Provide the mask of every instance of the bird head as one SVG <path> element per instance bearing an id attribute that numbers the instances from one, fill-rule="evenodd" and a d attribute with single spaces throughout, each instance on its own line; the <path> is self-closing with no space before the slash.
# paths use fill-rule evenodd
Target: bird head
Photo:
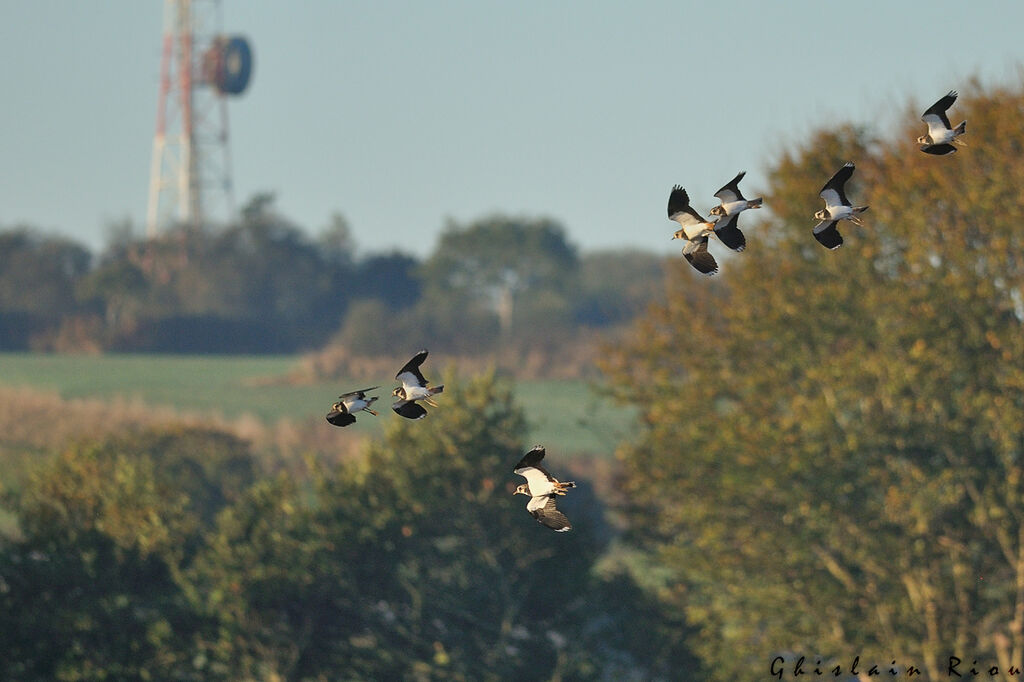
<path id="1" fill-rule="evenodd" d="M 829 215 L 826 209 L 822 209 L 817 211 L 814 215 L 815 218 L 822 221 L 829 219 Z"/>
<path id="2" fill-rule="evenodd" d="M 924 135 L 917 138 L 917 142 L 920 144 L 925 145 L 932 143 L 929 135 Z"/>
<path id="3" fill-rule="evenodd" d="M 333 412 L 340 412 L 344 411 L 343 406 L 341 402 L 336 402 L 332 405 L 331 410 Z"/>
<path id="4" fill-rule="evenodd" d="M 404 387 L 398 387 L 393 390 L 392 395 L 401 399 L 405 399 L 405 394 Z"/>
<path id="5" fill-rule="evenodd" d="M 685 239 L 686 237 L 684 228 L 679 230 L 675 231 L 673 235 L 672 240 L 679 239 Z"/>
<path id="6" fill-rule="evenodd" d="M 725 214 L 725 208 L 721 205 L 717 205 L 710 210 L 709 214 L 713 216 L 720 216 Z"/>
<path id="7" fill-rule="evenodd" d="M 514 492 L 513 495 L 521 494 L 531 496 L 528 486 L 529 485 L 525 483 L 519 485 Z"/>

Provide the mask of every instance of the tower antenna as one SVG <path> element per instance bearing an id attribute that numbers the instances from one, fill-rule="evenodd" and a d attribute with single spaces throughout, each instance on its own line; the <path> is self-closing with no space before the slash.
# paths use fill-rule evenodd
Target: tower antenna
<path id="1" fill-rule="evenodd" d="M 235 210 L 232 183 L 227 104 L 227 97 L 240 95 L 247 87 L 252 72 L 252 51 L 244 37 L 221 35 L 222 11 L 220 0 L 165 0 L 162 55 L 155 131 L 153 143 L 146 225 L 147 237 L 152 238 L 171 225 L 178 224 L 197 230 L 207 220 L 233 218 Z"/>

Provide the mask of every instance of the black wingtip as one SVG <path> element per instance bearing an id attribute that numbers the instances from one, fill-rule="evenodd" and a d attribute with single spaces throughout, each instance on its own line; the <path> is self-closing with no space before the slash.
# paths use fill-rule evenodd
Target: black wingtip
<path id="1" fill-rule="evenodd" d="M 953 145 L 949 144 L 939 144 L 937 145 L 926 145 L 921 147 L 921 151 L 930 155 L 942 156 L 951 154 L 956 152 L 957 148 Z"/>
<path id="2" fill-rule="evenodd" d="M 401 401 L 392 405 L 392 410 L 397 414 L 405 418 L 412 420 L 417 420 L 427 417 L 427 410 L 417 403 L 413 401 L 405 402 Z"/>
<path id="3" fill-rule="evenodd" d="M 525 454 L 516 464 L 513 468 L 513 472 L 523 467 L 536 466 L 540 461 L 544 459 L 546 452 L 544 446 L 539 445 L 535 445 L 532 449 Z"/>
<path id="4" fill-rule="evenodd" d="M 354 416 L 345 412 L 333 410 L 326 415 L 326 420 L 333 425 L 343 427 L 350 425 L 356 422 L 356 420 Z"/>

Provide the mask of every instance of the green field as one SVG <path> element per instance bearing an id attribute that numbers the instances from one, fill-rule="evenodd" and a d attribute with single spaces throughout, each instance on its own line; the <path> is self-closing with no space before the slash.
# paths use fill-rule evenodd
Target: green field
<path id="1" fill-rule="evenodd" d="M 274 381 L 290 372 L 298 363 L 297 356 L 237 356 L 119 355 L 85 356 L 18 353 L 0 353 L 0 385 L 27 386 L 57 391 L 64 398 L 120 398 L 192 412 L 232 418 L 249 413 L 269 423 L 282 418 L 301 419 L 325 414 L 334 398 L 343 391 L 363 387 L 366 382 L 354 381 L 290 385 Z M 597 396 L 586 381 L 567 380 L 563 381 L 523 381 L 515 384 L 516 398 L 524 408 L 529 422 L 528 444 L 541 443 L 567 453 L 610 454 L 621 440 L 629 436 L 633 422 L 632 413 Z M 377 432 L 384 420 L 396 417 L 386 409 L 379 419 L 359 419 L 359 428 Z M 381 402 L 387 402 L 395 381 L 381 381 Z"/>

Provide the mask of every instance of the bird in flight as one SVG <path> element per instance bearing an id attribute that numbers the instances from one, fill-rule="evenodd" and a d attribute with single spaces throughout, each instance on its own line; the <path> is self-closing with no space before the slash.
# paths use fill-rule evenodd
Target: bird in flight
<path id="1" fill-rule="evenodd" d="M 840 220 L 849 220 L 858 225 L 863 224 L 857 216 L 867 210 L 868 206 L 852 206 L 845 194 L 844 188 L 846 183 L 853 174 L 855 167 L 852 162 L 848 162 L 842 167 L 825 183 L 819 195 L 825 202 L 825 208 L 816 212 L 813 216 L 821 222 L 813 228 L 813 234 L 816 240 L 828 249 L 833 250 L 840 247 L 843 243 L 843 238 L 836 227 Z"/>
<path id="2" fill-rule="evenodd" d="M 530 498 L 526 509 L 539 523 L 558 532 L 570 531 L 572 527 L 568 519 L 556 506 L 556 496 L 565 495 L 565 489 L 577 487 L 574 481 L 561 482 L 551 475 L 540 463 L 545 456 L 545 448 L 537 444 L 513 467 L 513 472 L 526 478 L 527 482 L 518 486 L 513 495 L 522 494 Z"/>
<path id="3" fill-rule="evenodd" d="M 948 155 L 957 151 L 956 144 L 966 144 L 961 140 L 956 139 L 966 132 L 966 121 L 961 122 L 956 128 L 952 127 L 946 113 L 958 97 L 957 91 L 951 91 L 923 112 L 921 120 L 928 125 L 928 133 L 916 139 L 922 152 L 934 155 Z"/>
<path id="4" fill-rule="evenodd" d="M 431 397 L 444 391 L 444 385 L 430 387 L 427 380 L 420 371 L 420 367 L 429 354 L 425 349 L 420 351 L 401 368 L 394 378 L 403 384 L 394 389 L 392 395 L 398 399 L 392 406 L 393 411 L 402 416 L 409 419 L 421 419 L 427 415 L 427 410 L 416 402 L 420 400 L 433 407 L 438 407 Z"/>
<path id="5" fill-rule="evenodd" d="M 668 218 L 680 224 L 681 228 L 675 232 L 672 238 L 687 240 L 681 252 L 688 262 L 697 270 L 703 274 L 712 275 L 718 271 L 717 262 L 708 250 L 708 240 L 710 236 L 715 236 L 714 223 L 705 219 L 694 209 L 690 206 L 688 194 L 681 186 L 677 185 L 672 188 L 668 204 Z"/>
<path id="6" fill-rule="evenodd" d="M 738 183 L 745 175 L 745 171 L 741 171 L 736 177 L 716 192 L 714 196 L 719 199 L 721 203 L 710 210 L 710 215 L 718 218 L 714 226 L 714 230 L 721 242 L 734 251 L 743 251 L 746 244 L 745 237 L 737 225 L 738 214 L 745 210 L 760 208 L 763 202 L 761 197 L 747 201 L 739 190 Z"/>
<path id="7" fill-rule="evenodd" d="M 365 411 L 376 417 L 378 413 L 369 407 L 379 398 L 375 396 L 367 398 L 366 393 L 380 387 L 376 386 L 347 393 L 340 395 L 338 401 L 333 404 L 330 412 L 326 415 L 326 419 L 329 423 L 341 427 L 347 426 L 356 422 L 355 413 L 359 411 Z"/>

